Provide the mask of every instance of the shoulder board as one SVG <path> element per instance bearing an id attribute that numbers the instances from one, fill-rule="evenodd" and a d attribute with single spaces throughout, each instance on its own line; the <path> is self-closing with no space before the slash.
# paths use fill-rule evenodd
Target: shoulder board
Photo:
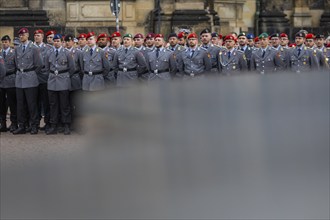
<path id="1" fill-rule="evenodd" d="M 86 47 L 85 52 L 89 52 L 89 49 L 87 48 Z"/>
<path id="2" fill-rule="evenodd" d="M 237 50 L 235 51 L 238 53 L 239 53 L 243 54 L 244 52 L 245 51 Z"/>
<path id="3" fill-rule="evenodd" d="M 203 47 L 199 47 L 199 49 L 203 49 L 201 50 L 207 51 L 207 49 Z"/>

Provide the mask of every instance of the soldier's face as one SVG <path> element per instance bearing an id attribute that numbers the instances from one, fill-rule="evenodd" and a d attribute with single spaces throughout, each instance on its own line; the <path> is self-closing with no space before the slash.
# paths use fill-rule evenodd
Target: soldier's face
<path id="1" fill-rule="evenodd" d="M 144 41 L 142 38 L 134 38 L 134 42 L 136 47 L 138 47 L 138 48 L 142 46 Z"/>
<path id="2" fill-rule="evenodd" d="M 10 46 L 10 41 L 8 40 L 4 40 L 0 41 L 2 42 L 2 46 L 5 50 L 6 49 Z"/>
<path id="3" fill-rule="evenodd" d="M 23 43 L 27 41 L 29 37 L 29 34 L 27 33 L 21 33 L 23 34 L 19 34 L 19 38 L 22 43 L 23 41 Z"/>
<path id="4" fill-rule="evenodd" d="M 287 46 L 289 42 L 288 38 L 285 37 L 281 37 L 281 46 Z"/>
<path id="5" fill-rule="evenodd" d="M 99 38 L 98 41 L 98 46 L 102 48 L 106 47 L 107 45 L 107 38 Z"/>
<path id="6" fill-rule="evenodd" d="M 314 45 L 314 39 L 306 39 L 305 43 L 307 47 L 312 48 Z"/>
<path id="7" fill-rule="evenodd" d="M 43 40 L 43 36 L 44 38 L 43 34 L 39 33 L 37 34 L 35 34 L 34 37 L 34 41 L 37 43 L 41 43 Z"/>
<path id="8" fill-rule="evenodd" d="M 260 45 L 262 48 L 266 48 L 269 44 L 269 42 L 268 38 L 261 38 L 260 40 L 259 38 Z"/>
<path id="9" fill-rule="evenodd" d="M 60 48 L 62 46 L 62 42 L 61 39 L 55 39 L 54 42 L 54 47 L 56 48 Z"/>
<path id="10" fill-rule="evenodd" d="M 240 46 L 245 46 L 247 43 L 247 38 L 245 36 L 241 36 L 238 38 L 238 42 Z"/>
<path id="11" fill-rule="evenodd" d="M 174 37 L 170 37 L 169 39 L 169 43 L 173 48 L 178 42 L 178 38 Z"/>
<path id="12" fill-rule="evenodd" d="M 278 47 L 280 43 L 280 39 L 277 37 L 272 37 L 271 42 L 272 40 L 272 44 L 274 47 Z"/>
<path id="13" fill-rule="evenodd" d="M 94 37 L 92 37 L 94 36 L 90 37 L 87 39 L 87 43 L 89 47 L 93 47 L 96 43 L 96 41 Z"/>
<path id="14" fill-rule="evenodd" d="M 254 46 L 254 42 L 253 39 L 248 39 L 248 44 L 251 48 L 252 47 Z"/>
<path id="15" fill-rule="evenodd" d="M 297 46 L 302 46 L 300 45 L 304 44 L 305 40 L 305 38 L 301 37 L 296 37 L 295 40 L 295 42 Z"/>
<path id="16" fill-rule="evenodd" d="M 46 39 L 47 39 L 47 43 L 52 44 L 53 44 L 54 40 L 53 42 L 54 35 L 52 34 L 50 35 L 48 35 Z"/>
<path id="17" fill-rule="evenodd" d="M 74 41 L 72 40 L 68 40 L 70 41 L 66 41 L 66 46 L 69 50 L 70 49 L 73 47 L 74 43 Z"/>
<path id="18" fill-rule="evenodd" d="M 155 46 L 158 48 L 163 46 L 164 42 L 163 38 L 159 38 L 159 37 L 155 39 Z"/>
<path id="19" fill-rule="evenodd" d="M 194 47 L 197 45 L 198 41 L 198 39 L 196 38 L 192 38 L 188 39 L 188 41 L 189 47 L 193 48 Z"/>
<path id="20" fill-rule="evenodd" d="M 147 38 L 146 40 L 146 44 L 148 47 L 152 47 L 154 44 L 155 43 L 154 38 Z"/>
<path id="21" fill-rule="evenodd" d="M 79 38 L 78 40 L 78 44 L 80 47 L 84 47 L 87 43 L 87 42 L 86 38 Z"/>
<path id="22" fill-rule="evenodd" d="M 126 37 L 123 39 L 125 41 L 123 43 L 125 47 L 129 47 L 132 46 L 133 41 L 132 38 Z"/>
<path id="23" fill-rule="evenodd" d="M 254 43 L 254 45 L 256 48 L 260 48 L 260 41 L 258 41 Z"/>
<path id="24" fill-rule="evenodd" d="M 227 40 L 225 41 L 226 47 L 227 49 L 231 50 L 235 45 L 235 41 L 233 40 Z"/>
<path id="25" fill-rule="evenodd" d="M 211 38 L 211 34 L 209 33 L 203 33 L 201 36 L 201 40 L 203 44 L 208 44 L 210 42 Z"/>
<path id="26" fill-rule="evenodd" d="M 217 37 L 212 37 L 211 41 L 213 45 L 218 45 L 219 41 L 219 38 Z"/>
<path id="27" fill-rule="evenodd" d="M 186 43 L 184 38 L 180 38 L 179 40 L 178 38 L 178 44 L 182 46 L 185 46 Z"/>
<path id="28" fill-rule="evenodd" d="M 324 42 L 325 42 L 324 38 L 318 38 L 315 40 L 316 42 L 317 47 L 323 47 L 324 46 Z"/>
<path id="29" fill-rule="evenodd" d="M 114 47 L 118 47 L 119 46 L 121 42 L 121 38 L 119 37 L 113 37 L 112 40 L 112 46 Z"/>

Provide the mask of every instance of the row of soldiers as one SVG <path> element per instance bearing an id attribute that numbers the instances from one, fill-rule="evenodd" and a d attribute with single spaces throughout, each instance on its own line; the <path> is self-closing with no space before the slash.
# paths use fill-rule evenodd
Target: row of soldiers
<path id="1" fill-rule="evenodd" d="M 250 43 L 246 33 L 230 34 L 224 37 L 224 46 L 222 46 L 221 37 L 207 29 L 203 30 L 199 36 L 195 33 L 186 34 L 182 33 L 171 33 L 167 38 L 167 43 L 163 35 L 150 33 L 145 37 L 141 34 L 132 35 L 128 33 L 122 36 L 118 31 L 109 36 L 104 32 L 97 36 L 92 32 L 85 34 L 80 34 L 76 43 L 74 35 L 68 34 L 64 37 L 52 31 L 45 33 L 41 30 L 34 31 L 34 42 L 29 41 L 29 30 L 25 27 L 18 31 L 20 43 L 14 48 L 10 47 L 11 39 L 7 36 L 2 37 L 2 47 L 0 58 L 0 131 L 8 131 L 6 122 L 7 106 L 9 106 L 11 114 L 10 118 L 11 122 L 9 129 L 13 134 L 23 134 L 27 132 L 37 135 L 41 117 L 43 111 L 46 134 L 55 134 L 61 129 L 66 135 L 70 134 L 73 116 L 77 107 L 76 98 L 78 91 L 98 91 L 115 85 L 121 87 L 142 81 L 169 80 L 175 78 L 187 80 L 219 75 L 231 75 L 246 72 L 256 72 L 262 74 L 283 71 L 292 71 L 297 73 L 315 70 L 329 71 L 329 65 L 330 49 L 325 47 L 323 35 L 312 36 L 314 45 L 308 41 L 311 36 L 301 31 L 295 35 L 295 47 L 288 47 L 288 38 L 286 34 L 275 33 L 270 36 L 266 33 L 259 34 L 258 40 L 260 47 Z M 47 38 L 47 44 L 43 43 L 45 34 Z"/>

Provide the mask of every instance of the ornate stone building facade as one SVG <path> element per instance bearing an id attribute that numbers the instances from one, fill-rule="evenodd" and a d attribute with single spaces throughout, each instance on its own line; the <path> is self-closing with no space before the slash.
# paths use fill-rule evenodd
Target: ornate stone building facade
<path id="1" fill-rule="evenodd" d="M 215 31 L 223 33 L 246 31 L 254 33 L 265 31 L 273 32 L 278 31 L 285 31 L 291 34 L 299 28 L 326 33 L 330 31 L 330 0 L 275 0 L 271 1 L 265 0 L 182 0 L 121 0 L 121 8 L 119 16 L 121 31 L 134 33 L 161 32 L 166 34 L 184 28 L 198 32 L 203 28 L 207 27 Z M 75 34 L 88 31 L 103 32 L 113 32 L 116 26 L 115 17 L 110 10 L 110 1 L 99 0 L 0 0 L 0 35 L 8 34 L 12 36 L 19 27 L 27 26 L 32 29 L 41 28 L 48 30 L 53 28 L 61 32 L 70 32 Z"/>

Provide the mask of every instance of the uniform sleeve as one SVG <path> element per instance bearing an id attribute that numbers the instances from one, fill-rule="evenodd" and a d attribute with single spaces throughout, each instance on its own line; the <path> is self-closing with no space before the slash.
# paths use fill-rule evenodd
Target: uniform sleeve
<path id="1" fill-rule="evenodd" d="M 105 52 L 102 50 L 101 55 L 103 66 L 104 70 L 103 71 L 103 76 L 106 77 L 110 71 L 110 63 L 106 56 Z"/>
<path id="2" fill-rule="evenodd" d="M 79 61 L 81 73 L 81 78 L 83 78 L 84 72 L 84 52 L 83 50 L 80 54 L 80 60 Z"/>
<path id="3" fill-rule="evenodd" d="M 49 61 L 51 53 L 48 53 L 44 56 L 46 56 L 45 59 L 45 64 L 44 62 L 46 72 L 48 72 L 49 74 L 50 70 L 50 65 Z"/>
<path id="4" fill-rule="evenodd" d="M 319 61 L 317 57 L 317 53 L 314 53 L 311 49 L 310 54 L 310 64 L 311 68 L 313 71 L 318 70 L 320 69 L 320 65 Z"/>
<path id="5" fill-rule="evenodd" d="M 71 77 L 75 72 L 77 70 L 75 69 L 74 56 L 72 53 L 68 52 L 66 54 L 68 61 L 68 63 L 69 73 Z"/>
<path id="6" fill-rule="evenodd" d="M 244 72 L 248 70 L 248 67 L 247 60 L 244 53 L 242 53 L 239 59 L 239 62 L 240 70 Z"/>
<path id="7" fill-rule="evenodd" d="M 255 56 L 256 56 L 253 52 L 252 54 L 250 64 L 251 71 L 256 71 Z"/>
<path id="8" fill-rule="evenodd" d="M 0 55 L 0 81 L 1 83 L 6 75 L 6 71 L 5 67 L 4 60 Z"/>
<path id="9" fill-rule="evenodd" d="M 117 51 L 114 55 L 113 62 L 113 70 L 115 75 L 117 75 L 119 68 L 118 56 L 118 52 Z"/>
<path id="10" fill-rule="evenodd" d="M 137 64 L 138 64 L 137 68 L 137 72 L 139 77 L 142 75 L 146 73 L 147 69 L 147 64 L 145 58 L 141 52 L 137 52 L 136 55 Z"/>
<path id="11" fill-rule="evenodd" d="M 177 62 L 176 62 L 174 53 L 171 53 L 170 55 L 169 62 L 170 74 L 173 78 L 176 74 L 177 70 Z"/>
<path id="12" fill-rule="evenodd" d="M 177 58 L 177 76 L 179 77 L 183 77 L 184 75 L 184 67 L 185 69 L 183 58 L 183 54 L 181 54 L 175 58 Z"/>
<path id="13" fill-rule="evenodd" d="M 207 52 L 205 52 L 203 59 L 204 59 L 205 71 L 206 72 L 210 72 L 210 71 L 212 68 L 212 62 L 210 57 L 211 57 L 209 53 Z"/>
<path id="14" fill-rule="evenodd" d="M 278 51 L 274 51 L 274 63 L 276 67 L 277 71 L 283 71 L 285 68 L 285 64 L 280 57 L 280 52 Z"/>
<path id="15" fill-rule="evenodd" d="M 42 63 L 42 57 L 40 49 L 39 49 L 35 47 L 33 47 L 33 62 L 35 69 L 36 67 L 35 72 L 38 74 L 40 74 L 42 69 L 43 64 Z"/>

